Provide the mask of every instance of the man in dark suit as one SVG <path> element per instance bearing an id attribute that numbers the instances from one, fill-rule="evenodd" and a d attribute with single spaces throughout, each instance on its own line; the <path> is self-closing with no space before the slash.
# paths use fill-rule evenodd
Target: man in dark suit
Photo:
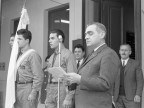
<path id="1" fill-rule="evenodd" d="M 46 89 L 48 82 L 48 72 L 47 68 L 49 64 L 49 57 L 51 56 L 47 56 L 45 59 L 45 63 L 48 65 L 44 67 L 43 70 L 44 74 L 44 78 L 41 90 L 41 95 L 40 99 L 42 104 L 44 104 L 46 97 Z"/>
<path id="2" fill-rule="evenodd" d="M 77 44 L 74 48 L 74 54 L 76 59 L 77 67 L 78 69 L 83 62 L 84 60 L 85 51 L 84 47 L 80 44 Z"/>
<path id="3" fill-rule="evenodd" d="M 142 70 L 141 70 L 139 62 L 128 57 L 131 55 L 131 46 L 128 44 L 122 44 L 120 47 L 119 53 L 121 57 L 121 62 L 120 77 L 118 81 L 117 79 L 117 84 L 115 90 L 114 100 L 116 104 L 116 108 L 140 108 L 141 96 L 142 96 L 143 84 L 143 77 Z"/>
<path id="4" fill-rule="evenodd" d="M 97 23 L 93 23 L 86 27 L 85 36 L 87 46 L 91 48 L 91 51 L 94 53 L 89 54 L 85 59 L 82 65 L 79 67 L 77 75 L 76 73 L 70 73 L 65 76 L 67 80 L 71 83 L 77 83 L 77 86 L 75 96 L 75 107 L 78 108 L 112 108 L 112 102 L 113 88 L 116 77 L 119 71 L 120 60 L 119 60 L 118 56 L 115 51 L 108 47 L 105 42 L 106 34 L 106 29 L 104 25 L 100 23 L 96 22 Z"/>

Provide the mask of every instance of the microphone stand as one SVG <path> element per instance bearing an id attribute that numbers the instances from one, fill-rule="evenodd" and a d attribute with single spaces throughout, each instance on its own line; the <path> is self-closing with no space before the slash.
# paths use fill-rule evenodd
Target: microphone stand
<path id="1" fill-rule="evenodd" d="M 60 78 L 58 78 L 58 97 L 57 108 L 60 108 Z M 59 37 L 59 67 L 61 67 L 61 44 L 60 39 L 63 37 L 59 36 L 58 39 Z"/>

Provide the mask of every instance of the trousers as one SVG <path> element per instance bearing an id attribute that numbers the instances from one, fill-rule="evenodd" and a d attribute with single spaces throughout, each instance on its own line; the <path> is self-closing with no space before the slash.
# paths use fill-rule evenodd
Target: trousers
<path id="1" fill-rule="evenodd" d="M 32 83 L 27 83 L 29 84 L 16 84 L 16 102 L 14 104 L 14 108 L 37 108 L 38 104 L 38 92 L 35 99 L 35 100 L 31 102 L 28 100 L 28 97 L 31 92 L 32 88 L 31 85 L 32 87 Z"/>
<path id="2" fill-rule="evenodd" d="M 58 84 L 48 84 L 47 90 L 47 94 L 45 102 L 45 108 L 57 108 L 58 94 Z M 60 95 L 59 98 L 60 96 L 59 101 L 60 108 L 63 108 L 63 102 L 65 98 L 66 94 L 66 90 L 64 85 L 62 84 L 60 84 L 60 92 L 59 90 Z"/>

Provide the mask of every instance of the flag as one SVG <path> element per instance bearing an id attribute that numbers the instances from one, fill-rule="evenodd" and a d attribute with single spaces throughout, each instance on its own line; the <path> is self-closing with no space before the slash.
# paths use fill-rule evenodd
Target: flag
<path id="1" fill-rule="evenodd" d="M 15 100 L 15 85 L 16 75 L 16 71 L 15 69 L 16 63 L 18 52 L 18 48 L 17 37 L 18 37 L 16 32 L 14 43 L 13 45 L 11 54 L 9 63 L 8 72 L 7 78 L 6 93 L 5 104 L 5 108 L 13 108 L 13 106 L 15 102 L 16 98 Z M 25 8 L 22 8 L 21 16 L 19 22 L 17 29 L 17 31 L 21 29 L 26 29 L 27 24 L 29 24 L 29 19 L 27 11 Z"/>

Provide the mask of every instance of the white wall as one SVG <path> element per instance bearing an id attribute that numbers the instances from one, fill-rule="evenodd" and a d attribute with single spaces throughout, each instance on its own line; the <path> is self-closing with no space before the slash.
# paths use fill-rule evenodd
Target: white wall
<path id="1" fill-rule="evenodd" d="M 47 53 L 47 29 L 45 29 L 44 30 L 46 21 L 44 17 L 45 16 L 44 14 L 45 10 L 62 4 L 69 3 L 70 9 L 70 24 L 69 31 L 70 29 L 69 40 L 70 38 L 69 42 L 70 50 L 72 50 L 72 40 L 74 40 L 80 38 L 81 38 L 81 25 L 82 19 L 81 21 L 82 15 L 81 16 L 82 6 L 82 0 L 53 0 L 57 2 L 54 2 L 50 0 L 27 0 L 26 3 L 26 8 L 28 12 L 30 19 L 30 24 L 28 27 L 28 28 L 32 33 L 32 39 L 31 46 L 39 53 L 43 60 L 46 57 Z M 1 37 L 1 43 L 0 58 L 0 62 L 5 62 L 6 64 L 6 70 L 4 71 L 0 71 L 0 91 L 5 91 L 5 87 L 7 74 L 8 67 L 10 54 L 11 50 L 8 43 L 9 41 L 10 35 L 12 32 L 12 24 L 11 20 L 16 18 L 20 17 L 21 12 L 23 5 L 24 0 L 6 0 L 2 5 L 2 18 Z M 58 2 L 60 3 L 55 3 Z"/>
<path id="2" fill-rule="evenodd" d="M 141 44 L 142 48 L 142 63 L 143 75 L 144 73 L 144 0 L 141 0 L 141 28 L 142 36 L 141 34 L 142 38 L 141 36 L 142 40 L 141 38 L 142 42 L 141 40 L 142 46 Z M 142 108 L 144 108 L 144 90 L 143 90 L 142 103 Z"/>
<path id="3" fill-rule="evenodd" d="M 33 36 L 31 46 L 36 50 L 37 50 L 41 57 L 43 58 L 43 53 L 47 52 L 48 51 L 43 51 L 48 49 L 43 49 L 44 45 L 47 45 L 47 40 L 43 37 L 47 37 L 46 36 L 44 33 L 44 22 L 44 11 L 47 9 L 60 5 L 60 4 L 56 3 L 49 0 L 27 0 L 26 4 L 26 8 L 28 12 L 30 19 L 30 24 L 28 27 L 28 28 L 32 33 Z M 11 24 L 11 20 L 16 18 L 20 17 L 21 12 L 23 4 L 23 0 L 9 0 L 3 3 L 2 21 L 1 44 L 1 50 L 0 61 L 6 62 L 6 72 L 7 70 L 10 53 L 10 49 L 8 44 L 10 35 L 12 33 Z M 81 9 L 82 3 L 81 5 L 82 0 L 54 0 L 61 3 L 62 4 L 69 3 L 70 3 L 70 43 L 70 49 L 72 49 L 72 40 L 76 39 L 81 38 Z M 0 70 L 0 74 L 2 73 Z M 42 43 L 46 43 L 46 44 L 44 44 Z M 2 79 L 1 76 L 0 79 Z"/>
<path id="4" fill-rule="evenodd" d="M 69 39 L 72 40 L 81 39 L 82 35 L 81 33 L 82 31 L 82 0 L 70 0 L 70 11 L 71 9 L 70 14 L 70 35 Z M 71 51 L 72 51 L 72 41 L 68 41 L 70 42 L 69 46 Z"/>
<path id="5" fill-rule="evenodd" d="M 144 47 L 144 0 L 141 0 L 141 25 L 142 39 L 142 43 L 141 41 L 142 45 L 142 68 L 144 71 L 144 49 L 143 51 Z"/>

